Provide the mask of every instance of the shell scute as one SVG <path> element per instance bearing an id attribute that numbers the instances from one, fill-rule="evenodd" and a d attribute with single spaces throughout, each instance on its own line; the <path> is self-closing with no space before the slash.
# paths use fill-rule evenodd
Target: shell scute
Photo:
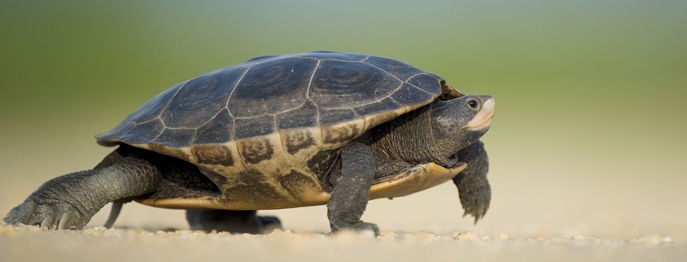
<path id="1" fill-rule="evenodd" d="M 306 100 L 301 106 L 296 109 L 284 112 L 276 116 L 277 126 L 280 130 L 283 129 L 288 129 L 304 127 L 310 127 L 317 126 L 318 122 L 318 108 L 311 100 Z"/>
<path id="2" fill-rule="evenodd" d="M 364 62 L 375 66 L 394 76 L 402 81 L 406 81 L 411 77 L 418 74 L 425 73 L 425 71 L 419 69 L 404 63 L 395 60 L 372 56 L 367 59 Z"/>
<path id="3" fill-rule="evenodd" d="M 442 93 L 442 79 L 434 75 L 424 73 L 426 74 L 420 74 L 412 76 L 411 78 L 405 81 L 405 82 L 410 84 L 417 88 L 419 92 L 420 91 L 424 91 L 430 93 L 434 97 L 439 97 Z"/>
<path id="4" fill-rule="evenodd" d="M 235 119 L 235 139 L 247 138 L 267 135 L 272 133 L 276 131 L 275 120 L 275 116 L 269 115 L 259 116 L 261 117 L 249 118 L 245 118 Z"/>
<path id="5" fill-rule="evenodd" d="M 152 141 L 152 144 L 156 144 L 163 145 L 168 147 L 179 148 L 188 146 L 196 133 L 196 129 L 173 129 L 165 128 L 159 136 Z"/>
<path id="6" fill-rule="evenodd" d="M 400 86 L 401 81 L 370 65 L 360 62 L 322 61 L 315 74 L 310 89 L 310 96 L 315 103 L 322 109 L 344 109 L 353 108 L 377 102 L 379 98 L 387 96 Z"/>
<path id="7" fill-rule="evenodd" d="M 354 110 L 350 109 L 320 109 L 319 114 L 319 124 L 325 125 L 343 122 L 358 118 L 359 117 Z"/>
<path id="8" fill-rule="evenodd" d="M 418 90 L 417 87 L 407 83 L 404 83 L 395 93 L 390 96 L 390 98 L 397 102 L 410 108 L 414 109 L 424 104 L 417 103 L 420 101 L 425 101 L 430 100 L 430 101 L 434 98 L 432 93 L 427 92 L 422 90 Z"/>
<path id="9" fill-rule="evenodd" d="M 303 103 L 306 98 L 307 87 L 312 74 L 315 69 L 317 64 L 317 60 L 298 57 L 289 57 L 277 60 L 274 60 L 269 63 L 263 63 L 251 66 L 244 76 L 240 83 L 236 86 L 229 101 L 228 107 L 233 116 L 243 118 L 254 117 L 269 114 L 275 114 L 299 107 Z"/>
<path id="10" fill-rule="evenodd" d="M 406 107 L 398 103 L 391 98 L 387 98 L 377 103 L 374 103 L 361 107 L 353 109 L 358 115 L 363 115 L 367 126 L 376 126 L 382 123 L 386 122 L 399 116 L 406 113 Z"/>
<path id="11" fill-rule="evenodd" d="M 223 109 L 215 116 L 202 126 L 198 128 L 196 134 L 193 144 L 219 144 L 224 143 L 231 140 L 234 135 L 234 119 L 230 115 L 227 109 Z"/>
<path id="12" fill-rule="evenodd" d="M 229 166 L 233 166 L 235 162 L 234 157 L 230 149 L 223 145 L 205 144 L 201 144 L 192 146 L 191 150 L 196 160 L 200 164 L 214 165 Z"/>
<path id="13" fill-rule="evenodd" d="M 165 109 L 171 99 L 186 82 L 182 82 L 168 89 L 157 95 L 150 100 L 145 103 L 127 117 L 127 120 L 133 122 L 137 123 L 149 121 L 158 117 L 159 117 L 160 113 Z"/>
<path id="14" fill-rule="evenodd" d="M 134 125 L 130 130 L 121 137 L 121 141 L 125 141 L 129 144 L 145 144 L 150 142 L 161 134 L 164 129 L 164 124 L 158 119 Z"/>
<path id="15" fill-rule="evenodd" d="M 244 68 L 230 67 L 216 72 L 212 74 L 207 74 L 188 81 L 186 84 L 181 87 L 177 93 L 171 100 L 165 110 L 161 113 L 160 117 L 164 122 L 166 127 L 177 128 L 197 128 L 207 122 L 220 111 L 224 107 L 228 97 L 236 83 L 245 70 Z"/>

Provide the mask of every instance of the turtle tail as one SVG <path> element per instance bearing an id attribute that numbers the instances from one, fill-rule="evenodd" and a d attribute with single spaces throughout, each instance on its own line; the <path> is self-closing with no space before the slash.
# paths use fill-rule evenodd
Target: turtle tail
<path id="1" fill-rule="evenodd" d="M 112 206 L 111 211 L 107 220 L 104 225 L 105 228 L 111 228 L 112 226 L 115 222 L 119 215 L 124 204 L 132 201 L 132 199 L 121 199 L 112 202 Z"/>

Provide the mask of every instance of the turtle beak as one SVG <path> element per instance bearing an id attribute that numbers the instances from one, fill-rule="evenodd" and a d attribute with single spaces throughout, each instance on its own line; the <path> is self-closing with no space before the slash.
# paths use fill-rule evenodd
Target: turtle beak
<path id="1" fill-rule="evenodd" d="M 488 95 L 480 95 L 476 97 L 481 101 L 481 107 L 479 111 L 471 121 L 467 123 L 466 128 L 470 130 L 478 130 L 490 127 L 491 121 L 495 113 L 495 101 L 493 97 Z"/>

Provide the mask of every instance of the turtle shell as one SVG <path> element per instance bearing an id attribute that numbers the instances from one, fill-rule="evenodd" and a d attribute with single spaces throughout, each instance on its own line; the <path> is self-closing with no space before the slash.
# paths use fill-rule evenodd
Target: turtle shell
<path id="1" fill-rule="evenodd" d="M 254 58 L 243 63 L 211 72 L 173 86 L 145 103 L 111 131 L 96 136 L 98 144 L 109 146 L 123 143 L 182 159 L 194 164 L 220 188 L 225 199 L 257 209 L 303 205 L 313 193 L 323 192 L 319 179 L 330 170 L 332 159 L 337 157 L 340 148 L 372 128 L 440 98 L 448 99 L 464 95 L 449 85 L 440 77 L 395 60 L 366 55 L 335 52 L 311 52 L 308 53 Z M 225 203 L 223 207 L 242 209 Z"/>

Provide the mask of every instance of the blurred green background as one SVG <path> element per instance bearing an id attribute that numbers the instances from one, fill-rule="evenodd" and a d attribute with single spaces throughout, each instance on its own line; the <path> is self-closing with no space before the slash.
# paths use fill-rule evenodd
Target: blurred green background
<path id="1" fill-rule="evenodd" d="M 377 222 L 383 230 L 420 231 L 451 231 L 468 229 L 483 234 L 502 232 L 531 236 L 583 234 L 629 237 L 652 233 L 687 237 L 687 189 L 687 100 L 687 1 L 585 1 L 300 1 L 29 1 L 0 1 L 0 216 L 5 214 L 45 181 L 58 175 L 92 167 L 112 149 L 98 147 L 91 136 L 108 131 L 144 102 L 170 86 L 209 71 L 262 55 L 331 50 L 370 54 L 397 59 L 444 77 L 455 87 L 467 93 L 492 94 L 497 100 L 497 112 L 490 132 L 483 138 L 491 157 L 492 206 L 485 219 L 474 227 L 471 219 L 463 219 L 455 188 L 450 184 L 392 201 L 372 201 L 363 219 Z M 126 206 L 118 225 L 186 228 L 182 212 L 147 208 L 134 203 Z M 265 212 L 281 216 L 287 229 L 328 232 L 328 225 L 323 207 Z M 99 214 L 90 224 L 101 225 L 105 215 Z"/>

